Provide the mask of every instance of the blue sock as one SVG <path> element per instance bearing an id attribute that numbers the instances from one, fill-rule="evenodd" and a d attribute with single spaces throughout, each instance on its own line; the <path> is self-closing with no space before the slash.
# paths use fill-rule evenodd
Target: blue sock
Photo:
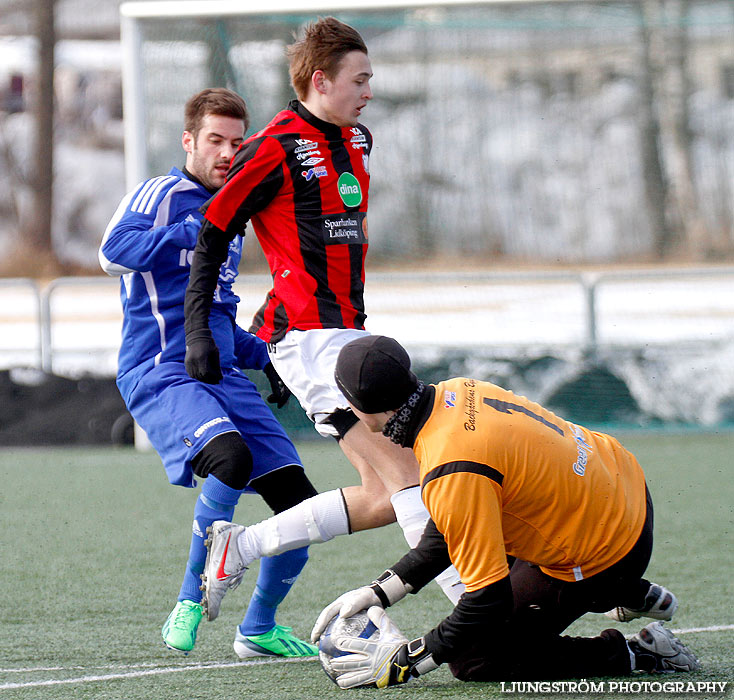
<path id="1" fill-rule="evenodd" d="M 224 520 L 231 521 L 233 516 L 235 507 L 240 497 L 241 491 L 230 488 L 210 474 L 204 482 L 194 510 L 193 530 L 188 561 L 178 600 L 189 600 L 195 602 L 200 602 L 202 597 L 200 576 L 203 572 L 207 553 L 204 543 L 206 536 L 206 528 L 217 520 Z"/>
<path id="2" fill-rule="evenodd" d="M 301 547 L 273 557 L 265 557 L 260 560 L 260 569 L 255 589 L 253 593 L 245 616 L 239 628 L 242 635 L 251 636 L 262 634 L 272 629 L 275 624 L 275 615 L 279 604 L 284 599 L 308 560 L 308 547 Z"/>

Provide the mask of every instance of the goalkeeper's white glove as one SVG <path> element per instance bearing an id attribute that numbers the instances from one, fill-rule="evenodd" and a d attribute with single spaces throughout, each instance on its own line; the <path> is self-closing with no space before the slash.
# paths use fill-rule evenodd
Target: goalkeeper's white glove
<path id="1" fill-rule="evenodd" d="M 373 606 L 388 607 L 401 599 L 412 590 L 412 586 L 406 583 L 393 571 L 389 569 L 369 585 L 344 593 L 321 612 L 311 632 L 311 641 L 316 644 L 328 624 L 334 616 L 348 617 Z"/>
<path id="2" fill-rule="evenodd" d="M 334 641 L 336 647 L 349 654 L 331 659 L 332 668 L 337 675 L 336 684 L 343 689 L 367 686 L 381 688 L 406 683 L 410 678 L 420 676 L 438 667 L 432 656 L 426 649 L 423 637 L 409 642 L 390 619 L 384 609 L 374 605 L 366 612 L 379 631 L 379 638 L 370 640 L 357 637 L 340 637 Z"/>

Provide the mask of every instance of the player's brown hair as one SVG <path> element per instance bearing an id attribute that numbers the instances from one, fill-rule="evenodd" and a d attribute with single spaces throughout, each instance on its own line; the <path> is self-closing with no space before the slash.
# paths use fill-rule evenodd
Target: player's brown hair
<path id="1" fill-rule="evenodd" d="M 291 83 L 299 100 L 306 99 L 312 75 L 317 70 L 322 70 L 329 79 L 333 79 L 337 74 L 340 62 L 347 53 L 356 50 L 368 54 L 367 47 L 359 33 L 352 27 L 332 17 L 324 17 L 313 23 L 309 23 L 305 28 L 303 37 L 287 47 L 287 53 Z"/>
<path id="2" fill-rule="evenodd" d="M 224 116 L 242 120 L 246 131 L 249 125 L 249 114 L 244 100 L 236 93 L 225 88 L 207 88 L 193 95 L 186 103 L 184 113 L 184 130 L 190 132 L 196 138 L 201 127 L 203 119 L 208 115 Z"/>

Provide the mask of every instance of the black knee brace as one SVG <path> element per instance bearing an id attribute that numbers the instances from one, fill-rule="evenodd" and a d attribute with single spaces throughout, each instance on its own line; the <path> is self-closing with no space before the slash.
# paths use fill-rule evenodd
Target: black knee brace
<path id="1" fill-rule="evenodd" d="M 275 514 L 279 513 L 313 496 L 318 493 L 306 475 L 302 467 L 294 464 L 286 466 L 254 479 L 251 485 L 265 501 Z"/>
<path id="2" fill-rule="evenodd" d="M 253 465 L 252 455 L 246 443 L 240 434 L 236 432 L 228 432 L 217 436 L 207 443 L 197 455 L 192 459 L 192 467 L 195 474 L 203 479 L 211 474 L 228 487 L 237 490 L 245 489 L 250 479 Z"/>
<path id="3" fill-rule="evenodd" d="M 351 409 L 336 409 L 324 422 L 331 424 L 337 430 L 338 436 L 337 440 L 343 439 L 346 434 L 359 420 L 358 418 Z"/>

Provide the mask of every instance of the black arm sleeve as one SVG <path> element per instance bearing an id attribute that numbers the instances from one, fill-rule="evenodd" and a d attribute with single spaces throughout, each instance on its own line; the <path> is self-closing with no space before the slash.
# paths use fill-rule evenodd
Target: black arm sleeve
<path id="1" fill-rule="evenodd" d="M 449 662 L 457 658 L 482 639 L 496 634 L 497 628 L 507 622 L 512 612 L 513 604 L 512 590 L 509 575 L 501 580 L 476 591 L 464 593 L 453 612 L 436 627 L 424 636 L 426 646 L 437 663 Z"/>
<path id="2" fill-rule="evenodd" d="M 193 257 L 189 280 L 184 302 L 185 324 L 186 335 L 198 331 L 209 331 L 208 321 L 221 266 L 227 259 L 229 243 L 233 240 L 236 234 L 244 232 L 245 225 L 254 211 L 259 211 L 271 200 L 282 183 L 282 173 L 278 179 L 280 168 L 276 166 L 238 206 L 225 231 L 205 219 L 199 232 Z M 226 187 L 256 154 L 265 139 L 244 142 L 235 155 L 228 174 Z M 213 200 L 222 193 L 221 189 L 217 194 L 213 195 L 198 211 L 205 215 Z"/>
<path id="3" fill-rule="evenodd" d="M 409 551 L 400 561 L 390 568 L 404 581 L 413 587 L 413 593 L 418 591 L 443 571 L 451 565 L 448 548 L 443 536 L 438 530 L 433 520 L 429 518 L 423 534 L 417 546 Z"/>
<path id="4" fill-rule="evenodd" d="M 227 259 L 229 244 L 235 235 L 227 233 L 205 220 L 199 232 L 193 257 L 189 280 L 184 302 L 185 324 L 185 331 L 188 336 L 192 332 L 208 329 L 208 321 L 221 266 Z"/>
<path id="5" fill-rule="evenodd" d="M 512 612 L 513 598 L 509 575 L 501 580 L 475 591 L 464 593 L 451 614 L 424 636 L 426 646 L 437 663 L 452 661 L 484 636 L 492 634 L 494 629 L 508 620 Z M 395 564 L 390 568 L 404 581 L 412 586 L 414 594 L 452 564 L 443 535 L 438 530 L 433 520 L 429 518 L 420 542 Z"/>

